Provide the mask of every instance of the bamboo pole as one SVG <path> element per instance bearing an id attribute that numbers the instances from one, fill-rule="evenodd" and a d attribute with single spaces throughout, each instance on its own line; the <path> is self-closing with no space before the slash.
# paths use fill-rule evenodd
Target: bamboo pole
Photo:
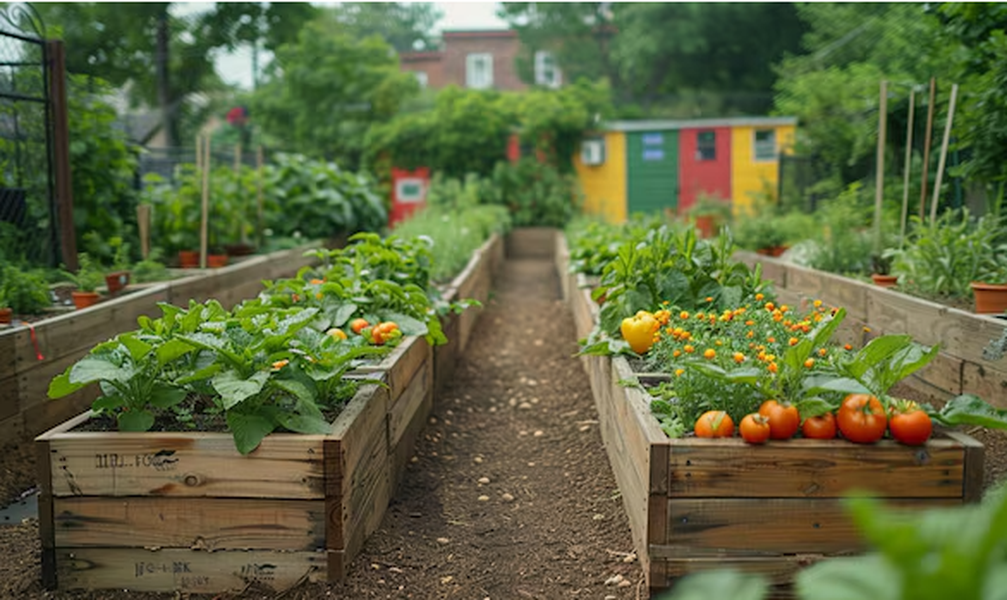
<path id="1" fill-rule="evenodd" d="M 195 164 L 197 171 L 201 173 L 203 168 L 202 152 L 203 140 L 201 134 L 197 134 L 196 139 L 196 147 Z"/>
<path id="2" fill-rule="evenodd" d="M 879 115 L 876 178 L 876 185 L 874 219 L 874 253 L 880 253 L 882 249 L 882 207 L 884 191 L 884 157 L 886 137 L 887 117 L 887 80 L 881 80 L 880 87 Z"/>
<path id="3" fill-rule="evenodd" d="M 902 246 L 905 235 L 907 220 L 910 181 L 911 177 L 911 163 L 914 121 L 915 97 L 915 89 L 911 89 L 909 99 L 909 107 L 907 129 L 906 149 L 904 173 L 904 185 L 902 209 L 901 216 L 899 245 Z"/>
<path id="4" fill-rule="evenodd" d="M 208 237 L 209 197 L 210 152 L 211 148 L 210 143 L 210 135 L 204 137 L 205 144 L 204 149 L 204 158 L 202 200 L 200 240 L 200 269 L 207 269 Z"/>
<path id="5" fill-rule="evenodd" d="M 921 189 L 919 211 L 919 217 L 921 221 L 924 219 L 929 172 L 929 161 L 930 149 L 932 141 L 932 134 L 934 114 L 936 99 L 936 80 L 933 76 L 930 81 L 929 99 L 924 148 L 922 180 Z"/>
<path id="6" fill-rule="evenodd" d="M 931 225 L 936 219 L 937 207 L 946 161 L 956 104 L 956 100 L 958 91 L 958 85 L 953 83 L 949 103 L 948 116 L 946 121 L 945 128 L 936 176 L 931 205 L 930 216 Z"/>
<path id="7" fill-rule="evenodd" d="M 237 143 L 235 147 L 234 154 L 234 171 L 236 174 L 240 173 L 241 164 L 242 160 L 242 148 L 240 143 Z"/>
<path id="8" fill-rule="evenodd" d="M 151 206 L 147 204 L 142 204 L 137 206 L 137 218 L 142 258 L 146 260 L 150 252 L 150 222 Z"/>
<path id="9" fill-rule="evenodd" d="M 263 179 L 264 175 L 264 158 L 263 147 L 259 145 L 256 152 L 257 170 L 257 243 L 260 249 L 264 246 L 264 237 L 263 233 L 264 225 L 264 183 Z"/>

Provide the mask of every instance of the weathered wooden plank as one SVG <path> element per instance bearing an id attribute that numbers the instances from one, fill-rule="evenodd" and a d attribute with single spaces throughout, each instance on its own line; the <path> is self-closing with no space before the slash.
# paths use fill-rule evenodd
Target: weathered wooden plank
<path id="1" fill-rule="evenodd" d="M 53 508 L 56 547 L 138 547 L 187 548 L 210 551 L 229 550 L 299 550 L 312 551 L 325 547 L 325 508 L 323 500 L 252 499 L 242 498 L 65 497 L 54 499 Z"/>
<path id="2" fill-rule="evenodd" d="M 390 450 L 397 445 L 404 432 L 417 417 L 417 412 L 422 404 L 428 399 L 432 397 L 433 389 L 433 362 L 428 360 L 419 368 L 415 372 L 412 380 L 408 385 L 389 407 L 387 424 L 388 428 L 387 438 Z"/>
<path id="3" fill-rule="evenodd" d="M 966 360 L 963 365 L 961 393 L 975 394 L 998 408 L 1007 408 L 1007 369 L 1001 370 L 990 367 L 988 361 L 985 366 Z"/>
<path id="4" fill-rule="evenodd" d="M 664 566 L 666 575 L 669 581 L 694 573 L 718 569 L 727 569 L 763 575 L 774 585 L 789 585 L 797 571 L 828 557 L 822 555 L 808 554 L 793 554 L 778 557 L 712 557 L 661 559 L 658 563 Z M 772 598 L 788 597 L 773 593 Z"/>
<path id="5" fill-rule="evenodd" d="M 434 381 L 435 393 L 439 393 L 452 378 L 460 352 L 461 341 L 459 337 L 460 315 L 453 313 L 441 317 L 442 329 L 449 342 L 445 344 L 433 347 Z"/>
<path id="6" fill-rule="evenodd" d="M 560 233 L 557 229 L 550 227 L 517 227 L 508 233 L 506 239 L 506 253 L 509 258 L 516 259 L 552 259 L 555 248 L 555 236 Z"/>
<path id="7" fill-rule="evenodd" d="M 43 586 L 47 589 L 53 589 L 57 583 L 56 568 L 55 537 L 53 505 L 51 457 L 49 442 L 43 439 L 35 442 L 36 466 L 36 479 L 39 483 L 38 507 L 39 531 L 41 546 L 41 577 Z"/>
<path id="8" fill-rule="evenodd" d="M 415 454 L 416 443 L 425 427 L 432 410 L 434 402 L 434 395 L 428 395 L 419 407 L 414 418 L 409 422 L 396 445 L 390 449 L 392 491 L 394 495 L 395 489 L 402 480 L 406 469 L 411 459 Z"/>
<path id="9" fill-rule="evenodd" d="M 864 545 L 857 528 L 848 516 L 841 499 L 828 498 L 735 498 L 731 499 L 713 498 L 692 499 L 672 498 L 666 506 L 669 529 L 665 547 L 656 552 L 658 556 L 684 558 L 708 555 L 743 555 L 813 553 L 831 554 L 861 550 Z M 888 504 L 902 508 L 918 508 L 961 504 L 961 498 L 890 499 Z"/>
<path id="10" fill-rule="evenodd" d="M 353 372 L 366 374 L 381 373 L 386 373 L 386 382 L 389 386 L 391 402 L 394 403 L 402 394 L 413 378 L 417 370 L 432 358 L 432 349 L 425 339 L 414 336 L 408 336 L 388 355 L 378 363 L 359 367 Z"/>
<path id="11" fill-rule="evenodd" d="M 7 328 L 0 328 L 0 381 L 14 377 L 16 373 L 17 363 L 17 329 L 13 327 Z"/>
<path id="12" fill-rule="evenodd" d="M 977 502 L 981 500 L 985 488 L 984 483 L 984 458 L 985 454 L 984 447 L 979 441 L 963 433 L 955 431 L 947 431 L 946 435 L 962 444 L 965 451 L 965 467 L 963 481 L 963 492 L 962 497 L 965 502 Z"/>
<path id="13" fill-rule="evenodd" d="M 870 286 L 868 297 L 868 312 L 866 320 L 878 333 L 911 335 L 916 342 L 929 346 L 939 343 L 945 348 L 960 345 L 956 338 L 960 335 L 956 319 L 948 319 L 950 308 L 942 305 L 876 286 Z"/>
<path id="14" fill-rule="evenodd" d="M 0 421 L 2 421 L 19 416 L 21 408 L 20 406 L 19 379 L 16 375 L 0 379 Z"/>
<path id="15" fill-rule="evenodd" d="M 291 434 L 275 434 L 268 436 L 256 450 L 247 456 L 240 455 L 235 447 L 232 435 L 227 433 L 181 432 L 124 433 L 120 432 L 70 432 L 51 439 L 53 464 L 53 489 L 56 496 L 94 495 L 115 496 L 132 495 L 303 498 L 321 498 L 323 493 L 322 436 Z"/>
<path id="16" fill-rule="evenodd" d="M 961 359 L 942 353 L 937 353 L 931 362 L 912 375 L 911 379 L 916 379 L 949 395 L 957 395 L 961 393 L 962 387 L 962 378 L 964 363 Z"/>
<path id="17" fill-rule="evenodd" d="M 88 409 L 99 393 L 97 385 L 92 385 L 81 389 L 65 397 L 55 400 L 49 400 L 42 396 L 43 400 L 21 407 L 21 415 L 24 426 L 24 434 L 30 436 L 40 434 L 55 425 L 63 422 Z"/>
<path id="18" fill-rule="evenodd" d="M 904 446 L 887 439 L 871 445 L 860 445 L 841 440 L 821 440 L 797 439 L 757 446 L 748 445 L 739 438 L 713 440 L 689 438 L 671 441 L 669 495 L 687 497 L 837 497 L 850 490 L 864 489 L 879 497 L 962 497 L 964 450 L 960 443 L 947 437 L 939 437 L 918 448 Z M 770 471 L 774 477 L 764 477 Z"/>
<path id="19" fill-rule="evenodd" d="M 63 589 L 126 589 L 139 592 L 176 591 L 191 593 L 218 593 L 228 591 L 242 591 L 250 582 L 264 585 L 276 591 L 282 591 L 304 580 L 325 581 L 328 557 L 322 552 L 223 551 L 210 553 L 185 549 L 162 549 L 155 551 L 126 548 L 60 548 L 57 552 L 59 587 Z"/>

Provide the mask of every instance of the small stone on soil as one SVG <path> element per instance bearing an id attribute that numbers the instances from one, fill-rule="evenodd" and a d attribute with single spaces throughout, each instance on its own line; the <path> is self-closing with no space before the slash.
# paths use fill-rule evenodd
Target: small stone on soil
<path id="1" fill-rule="evenodd" d="M 609 578 L 605 581 L 605 585 L 616 585 L 623 581 L 624 579 L 622 575 L 616 574 L 618 575 L 613 576 Z"/>
<path id="2" fill-rule="evenodd" d="M 617 587 L 628 587 L 632 585 L 630 581 L 624 579 L 617 584 Z"/>
<path id="3" fill-rule="evenodd" d="M 514 500 L 514 496 L 508 493 L 504 493 L 501 497 L 503 501 L 507 502 L 511 502 Z"/>
<path id="4" fill-rule="evenodd" d="M 487 477 L 482 477 L 478 479 L 478 483 L 485 485 L 490 483 L 490 479 Z"/>
<path id="5" fill-rule="evenodd" d="M 447 538 L 443 537 L 439 537 L 436 541 L 441 544 L 447 544 L 451 541 Z"/>
<path id="6" fill-rule="evenodd" d="M 473 462 L 477 464 L 482 464 L 484 460 L 482 457 L 477 456 L 473 458 Z"/>
<path id="7" fill-rule="evenodd" d="M 489 500 L 489 496 L 485 495 L 481 495 L 478 497 L 478 501 L 484 502 Z"/>
<path id="8" fill-rule="evenodd" d="M 520 409 L 528 409 L 533 408 L 531 404 L 527 402 L 523 402 L 517 407 Z"/>
<path id="9" fill-rule="evenodd" d="M 590 426 L 588 425 L 584 425 L 578 428 L 580 432 L 585 432 L 589 430 L 590 428 Z"/>
<path id="10" fill-rule="evenodd" d="M 533 437 L 540 437 L 544 435 L 544 432 L 541 430 L 536 430 L 533 435 L 535 436 Z"/>

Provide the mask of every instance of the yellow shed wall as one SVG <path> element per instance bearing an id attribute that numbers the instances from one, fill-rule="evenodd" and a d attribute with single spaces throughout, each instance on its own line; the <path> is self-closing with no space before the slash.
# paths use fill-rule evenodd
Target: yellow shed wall
<path id="1" fill-rule="evenodd" d="M 732 127 L 731 154 L 732 199 L 735 213 L 752 212 L 753 199 L 752 194 L 757 193 L 768 187 L 775 198 L 777 188 L 779 164 L 778 160 L 754 162 L 754 132 L 756 128 L 751 126 Z M 795 130 L 794 126 L 775 126 L 776 133 L 777 153 L 789 153 L 793 146 Z"/>
<path id="2" fill-rule="evenodd" d="M 602 216 L 607 222 L 618 223 L 625 221 L 627 217 L 627 193 L 626 136 L 621 132 L 606 132 L 604 136 L 605 144 L 605 161 L 602 165 L 590 166 L 581 163 L 579 151 L 574 158 L 574 163 L 580 184 L 585 197 L 584 210 L 586 214 Z"/>

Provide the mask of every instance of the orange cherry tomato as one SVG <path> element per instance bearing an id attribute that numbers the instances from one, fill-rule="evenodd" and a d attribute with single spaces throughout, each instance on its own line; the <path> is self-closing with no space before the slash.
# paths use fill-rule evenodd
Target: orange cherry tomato
<path id="1" fill-rule="evenodd" d="M 734 430 L 734 423 L 730 416 L 724 411 L 708 411 L 701 416 L 695 423 L 694 430 L 697 437 L 705 438 L 728 437 L 733 436 Z"/>
<path id="2" fill-rule="evenodd" d="M 758 413 L 768 418 L 771 431 L 770 438 L 776 440 L 784 440 L 792 438 L 796 433 L 800 427 L 800 417 L 796 406 L 779 402 L 775 400 L 767 400 L 760 407 Z"/>
<path id="3" fill-rule="evenodd" d="M 836 437 L 837 433 L 836 419 L 833 413 L 829 412 L 822 415 L 807 418 L 802 425 L 802 433 L 805 438 L 814 439 L 832 439 Z"/>
<path id="4" fill-rule="evenodd" d="M 771 430 L 768 418 L 757 413 L 752 413 L 744 417 L 741 422 L 739 428 L 741 436 L 745 442 L 753 444 L 761 444 L 766 442 L 770 437 Z"/>
<path id="5" fill-rule="evenodd" d="M 360 334 L 362 330 L 369 326 L 369 322 L 362 318 L 355 318 L 350 323 L 350 327 L 352 331 L 356 334 Z"/>

